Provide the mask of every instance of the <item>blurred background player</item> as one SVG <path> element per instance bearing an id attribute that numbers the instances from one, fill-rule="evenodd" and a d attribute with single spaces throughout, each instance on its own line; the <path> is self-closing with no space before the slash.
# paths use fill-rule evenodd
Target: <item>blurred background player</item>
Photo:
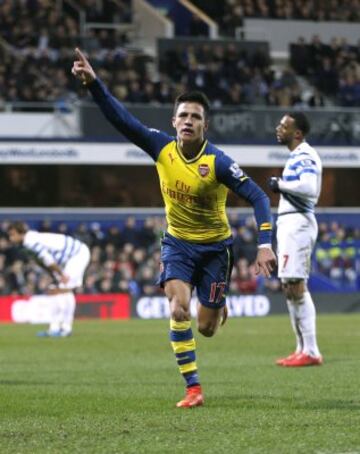
<path id="1" fill-rule="evenodd" d="M 203 137 L 208 125 L 209 101 L 202 92 L 192 92 L 181 95 L 176 99 L 172 122 L 177 134 L 177 139 L 159 131 L 147 128 L 128 112 L 121 103 L 112 96 L 96 75 L 88 61 L 80 50 L 76 48 L 76 58 L 71 72 L 88 87 L 94 99 L 109 121 L 130 140 L 149 154 L 156 163 L 162 193 L 166 208 L 168 229 L 162 242 L 160 282 L 170 303 L 170 339 L 180 371 L 186 382 L 186 397 L 177 403 L 177 407 L 192 407 L 202 405 L 204 400 L 197 371 L 194 339 L 191 327 L 190 302 L 194 287 L 199 301 L 197 317 L 198 329 L 206 338 L 213 336 L 222 320 L 226 319 L 225 296 L 227 292 L 233 264 L 231 232 L 226 214 L 226 201 L 229 188 L 253 206 L 259 230 L 259 247 L 256 261 L 257 271 L 269 276 L 275 264 L 275 256 L 271 248 L 271 216 L 269 198 L 240 168 L 237 164 Z"/>
<path id="2" fill-rule="evenodd" d="M 44 233 L 33 230 L 28 230 L 27 226 L 22 222 L 15 222 L 9 225 L 8 232 L 9 239 L 13 244 L 21 245 L 36 258 L 39 263 L 50 273 L 54 280 L 54 285 L 49 290 L 49 299 L 51 299 L 51 319 L 49 329 L 46 331 L 38 333 L 39 336 L 48 337 L 65 337 L 71 335 L 73 326 L 74 313 L 76 305 L 74 289 L 82 285 L 83 278 L 85 271 L 90 259 L 90 253 L 89 248 L 85 244 L 78 240 L 66 235 L 51 233 Z"/>
<path id="3" fill-rule="evenodd" d="M 314 212 L 321 190 L 322 166 L 318 153 L 304 140 L 311 127 L 304 113 L 289 113 L 282 118 L 276 129 L 277 142 L 287 146 L 290 151 L 290 155 L 285 165 L 281 178 L 271 177 L 269 181 L 270 188 L 276 193 L 280 193 L 277 227 L 278 257 L 278 275 L 282 282 L 283 290 L 286 296 L 291 321 L 296 337 L 297 343 L 295 352 L 284 358 L 277 360 L 277 365 L 289 367 L 298 367 L 322 364 L 323 360 L 318 347 L 316 337 L 316 311 L 311 295 L 307 287 L 307 281 L 309 277 L 311 261 L 311 254 L 317 238 L 318 228 Z"/>

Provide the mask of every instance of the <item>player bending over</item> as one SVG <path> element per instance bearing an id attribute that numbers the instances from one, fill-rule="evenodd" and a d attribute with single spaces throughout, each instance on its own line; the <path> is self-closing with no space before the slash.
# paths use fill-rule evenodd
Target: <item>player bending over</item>
<path id="1" fill-rule="evenodd" d="M 49 290 L 49 299 L 51 299 L 51 322 L 48 330 L 37 334 L 40 336 L 45 337 L 66 337 L 72 334 L 73 321 L 76 303 L 73 290 L 82 285 L 84 273 L 90 259 L 90 252 L 87 246 L 78 240 L 66 235 L 51 233 L 44 233 L 33 230 L 28 230 L 26 225 L 21 222 L 15 222 L 9 225 L 8 232 L 9 240 L 14 244 L 21 245 L 34 256 L 37 261 L 50 273 L 54 280 L 54 284 Z"/>

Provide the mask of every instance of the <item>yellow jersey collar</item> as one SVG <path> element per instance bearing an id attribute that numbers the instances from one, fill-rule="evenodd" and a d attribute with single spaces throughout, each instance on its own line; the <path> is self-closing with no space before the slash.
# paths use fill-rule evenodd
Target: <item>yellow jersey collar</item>
<path id="1" fill-rule="evenodd" d="M 179 146 L 178 147 L 178 142 L 176 142 L 176 148 L 179 155 L 184 162 L 188 163 L 192 163 L 199 159 L 204 152 L 205 149 L 208 142 L 209 141 L 205 140 L 204 141 L 199 151 L 193 158 L 187 159 L 182 152 Z"/>

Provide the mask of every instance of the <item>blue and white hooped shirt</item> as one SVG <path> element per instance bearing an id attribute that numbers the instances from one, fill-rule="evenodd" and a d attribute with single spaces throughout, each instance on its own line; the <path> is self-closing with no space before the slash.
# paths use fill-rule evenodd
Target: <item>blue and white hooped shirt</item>
<path id="1" fill-rule="evenodd" d="M 315 149 L 310 146 L 307 142 L 302 142 L 297 148 L 291 151 L 282 173 L 282 178 L 279 182 L 279 187 L 281 192 L 278 210 L 278 215 L 296 212 L 303 213 L 314 213 L 316 204 L 319 198 L 321 190 L 322 170 L 322 164 L 319 156 Z"/>
<path id="2" fill-rule="evenodd" d="M 69 260 L 79 252 L 83 244 L 83 243 L 76 239 L 66 235 L 51 233 L 45 233 L 29 230 L 25 235 L 23 243 L 23 246 L 34 254 L 45 266 L 49 266 L 55 263 L 63 268 Z"/>

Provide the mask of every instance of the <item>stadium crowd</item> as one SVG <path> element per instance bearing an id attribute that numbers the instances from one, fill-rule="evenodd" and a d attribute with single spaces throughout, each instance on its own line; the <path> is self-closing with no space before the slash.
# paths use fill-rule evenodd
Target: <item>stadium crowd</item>
<path id="1" fill-rule="evenodd" d="M 335 221 L 328 223 L 319 223 L 319 230 L 318 243 L 315 252 L 315 271 L 328 278 L 339 287 L 343 286 L 355 289 L 360 289 L 360 228 L 347 228 Z"/>
<path id="2" fill-rule="evenodd" d="M 269 54 L 260 51 L 253 54 L 237 49 L 235 45 L 226 42 L 222 44 L 195 46 L 187 43 L 179 44 L 178 49 L 159 57 L 159 66 L 156 58 L 146 55 L 143 51 L 125 47 L 128 37 L 121 29 L 93 28 L 80 29 L 78 13 L 65 2 L 55 3 L 48 0 L 9 1 L 0 1 L 0 21 L 4 46 L 0 46 L 0 56 L 3 62 L 0 68 L 0 102 L 51 102 L 63 110 L 73 101 L 89 95 L 70 75 L 74 47 L 80 46 L 86 49 L 98 74 L 121 101 L 132 103 L 162 104 L 172 103 L 178 94 L 188 89 L 200 89 L 205 91 L 215 106 L 232 105 L 263 105 L 287 107 L 291 106 L 324 105 L 324 98 L 315 91 L 315 97 L 309 101 L 302 90 L 297 74 L 304 75 L 322 92 L 335 98 L 343 106 L 359 106 L 360 81 L 359 72 L 360 47 L 350 46 L 344 41 L 336 38 L 329 44 L 324 44 L 316 36 L 308 43 L 302 38 L 292 47 L 291 66 L 283 70 L 274 70 Z M 235 19 L 240 9 L 245 16 L 286 17 L 300 17 L 306 20 L 309 8 L 318 19 L 357 20 L 355 4 L 357 0 L 349 2 L 349 8 L 338 8 L 339 1 L 333 0 L 330 16 L 325 2 L 303 2 L 251 0 L 240 2 L 227 0 L 227 2 L 197 2 L 206 11 L 210 8 L 220 9 L 216 15 L 227 31 L 231 29 L 228 21 Z M 79 3 L 89 22 L 131 23 L 130 1 L 120 0 L 113 1 L 83 0 Z M 284 16 L 283 10 L 293 11 Z"/>
<path id="3" fill-rule="evenodd" d="M 219 23 L 223 35 L 235 36 L 235 31 L 237 27 L 242 27 L 244 18 L 279 19 L 285 20 L 289 19 L 296 20 L 360 22 L 360 4 L 359 0 L 333 0 L 331 1 L 321 0 L 229 0 L 208 2 L 208 0 L 192 0 L 192 2 Z"/>
<path id="4" fill-rule="evenodd" d="M 47 0 L 5 0 L 0 3 L 0 20 L 1 30 L 0 55 L 2 62 L 0 69 L 0 101 L 18 102 L 59 102 L 70 101 L 76 98 L 76 87 L 69 76 L 74 47 L 86 43 L 88 50 L 109 53 L 127 41 L 126 33 L 115 28 L 111 29 L 105 28 L 80 30 L 79 12 L 64 2 L 54 2 Z M 131 12 L 129 0 L 104 1 L 90 0 L 82 0 L 78 6 L 82 8 L 88 22 L 99 21 L 103 23 L 125 23 L 131 21 Z"/>
<path id="5" fill-rule="evenodd" d="M 267 52 L 259 49 L 251 53 L 246 50 L 238 48 L 234 43 L 226 43 L 213 45 L 206 43 L 197 46 L 193 45 L 179 46 L 176 50 L 172 50 L 165 53 L 160 60 L 160 69 L 165 72 L 167 77 L 178 83 L 181 90 L 192 89 L 205 91 L 216 107 L 225 105 L 234 106 L 247 104 L 256 105 L 265 105 L 286 106 L 295 105 L 302 102 L 299 83 L 294 72 L 289 68 L 278 73 L 272 69 L 270 57 Z"/>
<path id="6" fill-rule="evenodd" d="M 126 292 L 135 297 L 142 295 L 155 295 L 161 293 L 156 281 L 159 270 L 160 245 L 165 219 L 158 216 L 150 216 L 138 221 L 134 216 L 130 216 L 120 223 L 78 222 L 53 222 L 45 220 L 34 224 L 34 228 L 40 231 L 48 231 L 69 234 L 85 242 L 91 248 L 91 261 L 86 273 L 83 287 L 79 289 L 80 293 L 97 293 Z M 360 229 L 348 229 L 336 222 L 320 223 L 318 242 L 315 253 L 314 271 L 351 290 L 360 289 L 360 284 L 358 276 L 359 262 Z M 233 294 L 250 294 L 266 292 L 276 292 L 280 290 L 280 281 L 275 277 L 268 279 L 255 274 L 254 260 L 256 256 L 256 228 L 252 217 L 245 218 L 235 215 L 229 215 L 234 239 L 234 251 L 235 263 L 230 287 Z M 42 294 L 46 292 L 51 280 L 47 273 L 21 250 L 10 245 L 6 232 L 9 221 L 3 221 L 0 225 L 0 295 L 19 294 Z"/>
<path id="7" fill-rule="evenodd" d="M 291 106 L 302 102 L 300 86 L 293 70 L 289 68 L 279 74 L 272 70 L 269 56 L 260 52 L 253 55 L 238 51 L 235 47 L 227 44 L 214 46 L 205 45 L 195 51 L 192 46 L 185 46 L 179 51 L 166 54 L 160 64 L 160 71 L 154 70 L 154 59 L 142 53 L 124 50 L 120 47 L 92 49 L 87 46 L 89 56 L 100 78 L 107 84 L 114 95 L 122 101 L 130 103 L 164 104 L 171 103 L 178 94 L 189 89 L 200 89 L 206 91 L 214 106 L 254 104 L 282 106 Z M 76 38 L 73 44 L 58 48 L 48 48 L 40 49 L 40 44 L 16 54 L 2 51 L 3 64 L 0 68 L 0 101 L 15 102 L 54 102 L 60 109 L 77 99 L 88 96 L 87 92 L 70 77 L 70 70 Z"/>
<path id="8" fill-rule="evenodd" d="M 348 107 L 360 107 L 360 39 L 356 46 L 352 46 L 343 38 L 333 38 L 330 43 L 325 43 L 316 35 L 307 43 L 304 37 L 300 37 L 297 43 L 291 44 L 291 65 L 295 69 L 296 73 L 308 77 L 311 82 L 320 90 L 325 94 L 335 98 L 337 104 Z"/>

